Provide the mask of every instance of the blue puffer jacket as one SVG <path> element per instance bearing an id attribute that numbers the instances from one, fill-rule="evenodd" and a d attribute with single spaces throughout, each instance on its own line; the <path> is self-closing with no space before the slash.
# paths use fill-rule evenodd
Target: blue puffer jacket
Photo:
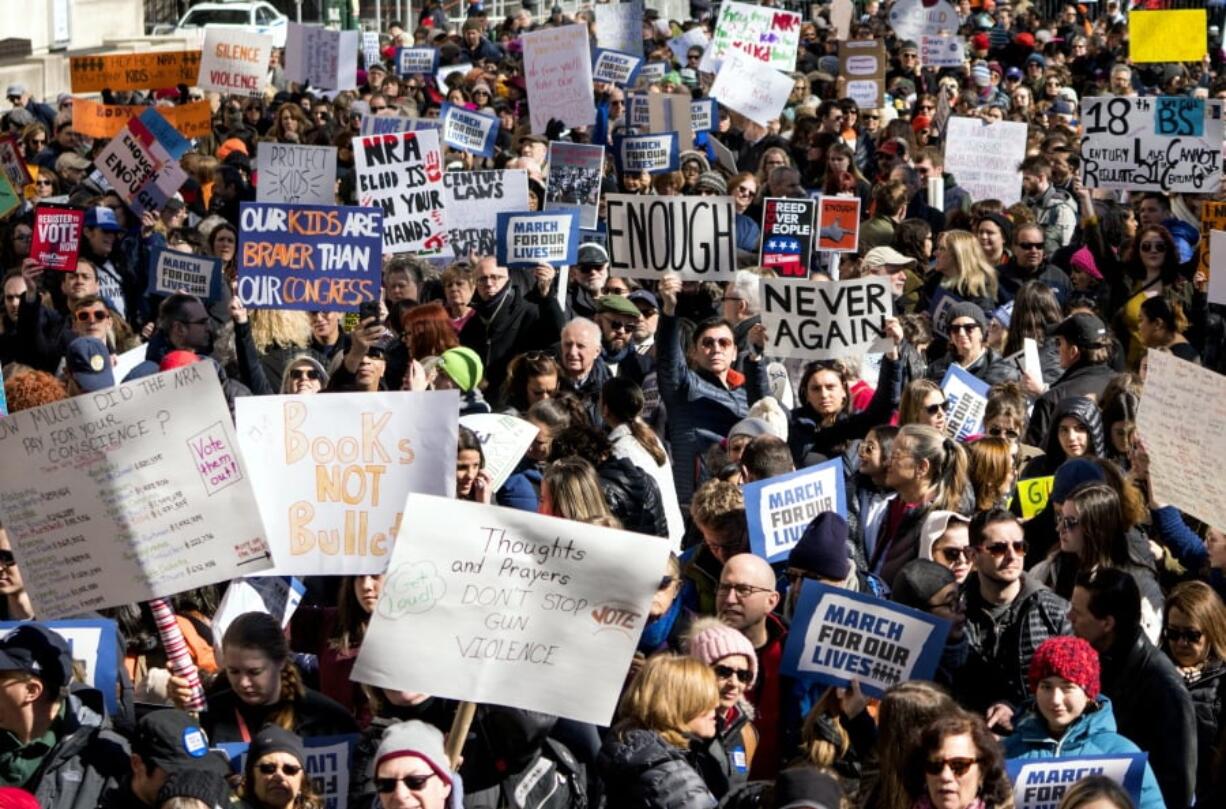
<path id="1" fill-rule="evenodd" d="M 657 376 L 661 398 L 667 407 L 668 429 L 674 460 L 673 465 L 679 503 L 688 504 L 697 482 L 695 478 L 695 459 L 699 451 L 696 431 L 702 429 L 724 437 L 738 421 L 745 418 L 751 405 L 770 394 L 768 377 L 761 361 L 754 362 L 746 358 L 743 364 L 744 380 L 735 370 L 728 373 L 729 386 L 725 387 L 710 373 L 692 370 L 687 366 L 682 346 L 678 317 L 661 314 L 656 337 L 657 359 Z"/>
<path id="2" fill-rule="evenodd" d="M 1012 735 L 1003 741 L 1006 758 L 1031 759 L 1057 757 L 1130 754 L 1142 752 L 1135 744 L 1117 732 L 1117 727 L 1110 699 L 1100 694 L 1095 701 L 1088 704 L 1085 712 L 1068 728 L 1061 739 L 1052 738 L 1045 721 L 1032 704 Z M 1165 809 L 1165 803 L 1150 765 L 1146 762 L 1139 809 Z"/>

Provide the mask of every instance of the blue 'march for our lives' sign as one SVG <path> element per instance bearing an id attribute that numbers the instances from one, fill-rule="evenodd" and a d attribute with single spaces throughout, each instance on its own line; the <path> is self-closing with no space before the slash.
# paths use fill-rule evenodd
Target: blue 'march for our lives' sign
<path id="1" fill-rule="evenodd" d="M 1144 753 L 1103 756 L 1076 756 L 1052 758 L 1019 758 L 1006 761 L 1006 770 L 1014 786 L 1014 809 L 1057 809 L 1069 787 L 1083 778 L 1096 775 L 1104 776 L 1119 784 L 1129 794 L 1134 806 L 1141 806 L 1141 794 L 1147 759 Z"/>

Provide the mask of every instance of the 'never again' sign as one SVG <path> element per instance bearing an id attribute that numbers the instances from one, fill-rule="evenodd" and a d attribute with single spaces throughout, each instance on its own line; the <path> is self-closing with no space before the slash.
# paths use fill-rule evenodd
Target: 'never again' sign
<path id="1" fill-rule="evenodd" d="M 873 343 L 885 336 L 885 320 L 892 315 L 892 298 L 889 286 L 882 278 L 874 277 L 840 282 L 819 282 L 796 279 L 761 279 L 762 321 L 767 331 L 767 355 L 819 360 L 832 359 L 868 351 Z"/>

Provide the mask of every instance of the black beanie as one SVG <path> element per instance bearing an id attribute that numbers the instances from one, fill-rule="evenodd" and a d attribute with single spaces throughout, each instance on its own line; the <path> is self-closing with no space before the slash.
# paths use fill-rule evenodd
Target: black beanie
<path id="1" fill-rule="evenodd" d="M 792 549 L 788 558 L 788 567 L 798 569 L 830 581 L 844 581 L 850 573 L 851 565 L 848 548 L 848 529 L 846 521 L 835 512 L 824 512 L 813 519 L 796 545 Z"/>
<path id="2" fill-rule="evenodd" d="M 228 806 L 230 801 L 230 789 L 224 777 L 213 771 L 188 767 L 172 772 L 157 793 L 156 804 L 160 805 L 169 799 L 178 797 L 199 799 L 213 809 Z"/>
<path id="3" fill-rule="evenodd" d="M 246 769 L 250 772 L 255 763 L 268 754 L 276 752 L 285 752 L 294 757 L 302 767 L 306 767 L 306 757 L 305 748 L 300 737 L 293 733 L 275 725 L 269 725 L 261 729 L 251 743 L 249 748 Z"/>
<path id="4" fill-rule="evenodd" d="M 895 578 L 890 597 L 896 603 L 925 612 L 930 611 L 930 601 L 941 589 L 956 580 L 951 569 L 930 560 L 916 559 L 904 565 Z"/>

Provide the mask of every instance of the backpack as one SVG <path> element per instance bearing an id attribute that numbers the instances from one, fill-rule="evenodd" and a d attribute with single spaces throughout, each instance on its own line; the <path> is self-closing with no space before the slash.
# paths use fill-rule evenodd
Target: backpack
<path id="1" fill-rule="evenodd" d="M 585 767 L 577 761 L 565 745 L 552 738 L 547 738 L 530 761 L 518 772 L 507 776 L 496 786 L 474 793 L 466 793 L 464 801 L 465 809 L 587 809 L 588 802 Z"/>

